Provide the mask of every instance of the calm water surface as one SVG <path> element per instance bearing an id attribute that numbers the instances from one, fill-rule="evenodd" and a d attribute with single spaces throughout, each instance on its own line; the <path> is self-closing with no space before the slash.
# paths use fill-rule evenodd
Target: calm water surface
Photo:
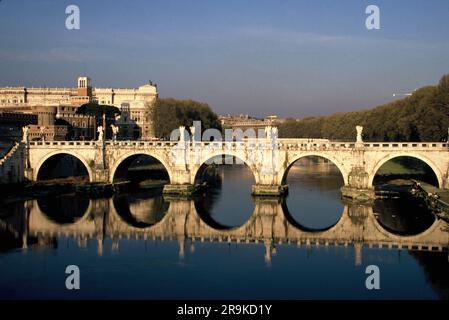
<path id="1" fill-rule="evenodd" d="M 419 202 L 392 200 L 377 201 L 370 206 L 341 201 L 339 189 L 343 182 L 336 168 L 328 164 L 304 162 L 292 167 L 288 176 L 289 194 L 285 200 L 252 198 L 250 192 L 254 180 L 250 171 L 243 164 L 220 168 L 221 184 L 193 199 L 162 198 L 161 191 L 142 190 L 105 199 L 90 199 L 72 194 L 26 201 L 3 207 L 0 214 L 0 298 L 60 298 L 69 299 L 100 298 L 148 298 L 152 299 L 183 298 L 311 299 L 318 298 L 369 299 L 404 298 L 449 299 L 448 232 L 442 230 L 446 224 L 434 218 Z M 81 272 L 81 290 L 70 291 L 65 288 L 66 265 L 77 265 Z M 365 268 L 372 263 L 380 268 L 380 290 L 367 290 L 365 286 Z"/>

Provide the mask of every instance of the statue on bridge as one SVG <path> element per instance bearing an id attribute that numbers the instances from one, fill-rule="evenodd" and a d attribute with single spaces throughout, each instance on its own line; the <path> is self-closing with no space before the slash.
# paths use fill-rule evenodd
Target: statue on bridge
<path id="1" fill-rule="evenodd" d="M 28 136 L 29 128 L 28 126 L 24 126 L 23 128 L 22 126 L 22 131 L 23 135 L 22 138 L 22 142 L 27 143 L 28 141 Z"/>
<path id="2" fill-rule="evenodd" d="M 277 139 L 278 137 L 278 129 L 277 127 L 273 127 L 272 130 L 272 137 L 273 139 Z"/>
<path id="3" fill-rule="evenodd" d="M 265 126 L 264 131 L 265 131 L 266 139 L 266 140 L 270 140 L 271 136 L 272 128 L 271 126 Z"/>
<path id="4" fill-rule="evenodd" d="M 364 126 L 356 126 L 357 136 L 356 144 L 357 143 L 363 143 L 362 135 L 363 127 Z"/>
<path id="5" fill-rule="evenodd" d="M 44 141 L 45 141 L 45 131 L 46 127 L 45 126 L 41 126 L 40 129 L 41 140 Z"/>
<path id="6" fill-rule="evenodd" d="M 97 129 L 98 137 L 97 141 L 101 141 L 99 142 L 103 141 L 103 139 L 104 131 L 102 126 L 98 126 Z"/>
<path id="7" fill-rule="evenodd" d="M 111 124 L 112 136 L 112 140 L 116 141 L 117 140 L 117 136 L 119 132 L 119 127 L 115 125 Z"/>
<path id="8" fill-rule="evenodd" d="M 193 142 L 195 142 L 195 128 L 196 130 L 195 126 L 190 126 L 191 136 L 192 143 Z"/>
<path id="9" fill-rule="evenodd" d="M 278 138 L 278 128 L 274 126 L 268 125 L 270 126 L 265 126 L 265 128 L 264 130 L 266 135 L 266 139 L 270 141 L 274 140 Z"/>
<path id="10" fill-rule="evenodd" d="M 185 137 L 185 126 L 180 126 L 179 128 L 179 132 L 180 136 L 179 141 L 183 143 L 186 142 Z"/>

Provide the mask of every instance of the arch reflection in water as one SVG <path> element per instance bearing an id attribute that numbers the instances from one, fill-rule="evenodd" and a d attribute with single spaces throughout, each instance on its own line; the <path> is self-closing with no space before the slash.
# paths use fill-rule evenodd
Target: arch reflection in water
<path id="1" fill-rule="evenodd" d="M 98 272 L 99 277 L 92 277 L 93 286 L 100 288 L 87 294 L 101 296 L 105 294 L 103 277 L 112 278 L 119 273 L 125 287 L 133 284 L 129 290 L 146 298 L 145 293 L 154 292 L 153 298 L 161 297 L 158 290 L 170 281 L 174 284 L 169 291 L 183 290 L 189 298 L 197 295 L 207 297 L 209 288 L 198 291 L 196 278 L 199 273 L 219 288 L 228 286 L 231 298 L 237 285 L 239 292 L 246 289 L 249 271 L 255 280 L 251 283 L 261 298 L 272 291 L 273 287 L 265 285 L 267 276 L 280 285 L 273 289 L 281 292 L 291 285 L 290 294 L 281 298 L 309 297 L 312 291 L 318 289 L 315 281 L 323 281 L 322 268 L 332 264 L 342 281 L 333 282 L 332 277 L 325 279 L 330 290 L 343 291 L 352 289 L 352 297 L 360 297 L 361 291 L 347 287 L 348 281 L 360 286 L 360 273 L 362 269 L 351 266 L 351 259 L 356 264 L 378 264 L 394 271 L 393 276 L 412 282 L 418 276 L 417 282 L 407 287 L 406 291 L 421 292 L 430 272 L 435 275 L 435 270 L 409 260 L 412 255 L 424 258 L 424 251 L 440 251 L 448 247 L 448 233 L 442 230 L 446 225 L 440 219 L 427 231 L 415 236 L 399 236 L 391 234 L 380 226 L 373 214 L 372 207 L 353 203 L 345 203 L 342 217 L 335 226 L 324 231 L 306 231 L 298 229 L 287 221 L 281 209 L 282 205 L 277 199 L 254 199 L 255 207 L 253 215 L 243 226 L 229 230 L 213 229 L 199 218 L 192 200 L 171 199 L 167 214 L 159 223 L 145 228 L 133 227 L 116 213 L 112 199 L 96 199 L 90 201 L 90 211 L 81 219 L 72 224 L 59 225 L 48 219 L 33 200 L 21 204 L 23 219 L 15 219 L 8 215 L 0 215 L 0 226 L 14 228 L 25 236 L 17 238 L 28 240 L 28 252 L 38 249 L 40 253 L 17 255 L 16 251 L 9 256 L 2 254 L 2 263 L 9 261 L 10 270 L 24 275 L 33 285 L 27 283 L 22 290 L 37 288 L 46 283 L 41 270 L 49 265 L 61 265 L 63 257 L 71 264 L 76 257 L 76 262 L 90 267 L 89 272 Z M 427 255 L 442 261 L 431 265 L 441 271 L 434 283 L 441 286 L 440 275 L 447 274 L 447 252 L 431 252 Z M 403 296 L 396 291 L 391 291 L 385 286 L 381 293 L 386 297 Z M 127 297 L 118 293 L 115 281 L 107 292 L 116 297 Z M 57 254 L 45 254 L 45 265 L 40 267 L 44 250 L 51 250 Z M 267 264 L 273 263 L 274 268 L 263 268 L 264 259 Z M 16 284 L 5 278 L 3 288 L 9 283 Z M 95 251 L 104 258 L 93 258 Z M 60 245 L 48 247 L 52 240 Z M 17 263 L 18 256 L 22 259 L 28 263 Z M 215 277 L 223 280 L 214 283 Z M 298 275 L 298 265 L 303 272 Z M 36 289 L 35 296 L 42 294 Z M 48 270 L 49 277 L 54 268 Z M 304 286 L 308 279 L 312 282 Z"/>
<path id="2" fill-rule="evenodd" d="M 425 203 L 418 199 L 411 197 L 405 200 L 403 199 L 388 199 L 376 200 L 374 204 L 374 213 L 381 226 L 390 232 L 397 235 L 407 236 L 420 234 L 430 228 L 435 221 L 436 217 L 428 208 Z"/>
<path id="3" fill-rule="evenodd" d="M 210 165 L 202 165 L 198 172 L 195 180 L 197 184 L 204 184 L 208 186 L 199 196 L 195 197 L 195 203 L 196 209 L 203 220 L 215 228 L 224 229 L 234 228 L 243 225 L 251 216 L 254 209 L 254 205 L 251 196 L 251 189 L 255 181 L 253 174 L 248 166 L 234 157 L 226 155 L 228 161 L 222 163 L 234 163 L 221 165 L 214 164 Z"/>
<path id="4" fill-rule="evenodd" d="M 89 219 L 80 219 L 76 223 L 58 225 L 49 219 L 41 218 L 45 215 L 38 206 L 30 204 L 30 216 L 28 220 L 28 227 L 24 229 L 32 236 L 47 237 L 55 234 L 70 235 L 80 238 L 96 238 L 99 248 L 99 252 L 103 252 L 103 240 L 108 237 L 113 239 L 113 245 L 117 249 L 120 238 L 151 239 L 176 239 L 179 244 L 179 254 L 182 258 L 185 253 L 184 247 L 188 239 L 192 243 L 199 241 L 224 242 L 241 244 L 251 242 L 262 243 L 265 247 L 264 257 L 267 262 L 271 261 L 271 254 L 277 244 L 295 244 L 299 246 L 353 246 L 355 263 L 359 265 L 363 260 L 363 247 L 386 247 L 400 249 L 427 250 L 437 250 L 441 251 L 448 247 L 448 233 L 443 229 L 448 226 L 443 220 L 437 220 L 428 231 L 412 236 L 399 236 L 388 231 L 379 224 L 373 212 L 373 207 L 365 205 L 350 203 L 345 204 L 342 216 L 336 225 L 326 230 L 318 231 L 311 231 L 298 228 L 289 222 L 283 212 L 283 203 L 277 199 L 263 199 L 255 198 L 255 209 L 250 219 L 243 225 L 237 228 L 223 230 L 211 227 L 201 219 L 196 210 L 192 200 L 171 199 L 167 212 L 164 218 L 154 225 L 147 227 L 136 226 L 121 218 L 114 207 L 112 202 L 105 199 L 91 200 L 91 211 Z M 109 212 L 104 210 L 109 207 Z"/>
<path id="5" fill-rule="evenodd" d="M 165 201 L 161 194 L 161 190 L 157 189 L 155 190 L 141 190 L 128 194 L 120 194 L 113 197 L 113 201 L 114 207 L 118 215 L 125 221 L 134 227 L 143 228 L 154 225 L 161 221 L 166 214 L 169 206 L 169 203 Z"/>
<path id="6" fill-rule="evenodd" d="M 341 217 L 341 213 L 343 210 L 343 204 L 341 201 L 341 194 L 340 190 L 343 185 L 343 178 L 338 168 L 330 161 L 322 157 L 308 156 L 299 159 L 290 167 L 284 178 L 286 179 L 289 186 L 289 191 L 286 202 L 288 206 L 287 215 L 292 221 L 306 230 L 325 230 L 336 224 Z"/>
<path id="7" fill-rule="evenodd" d="M 90 202 L 89 198 L 85 196 L 78 194 L 72 193 L 74 194 L 66 194 L 49 197 L 41 198 L 37 200 L 37 205 L 47 218 L 58 224 L 70 224 L 76 222 L 84 216 L 88 210 Z"/>

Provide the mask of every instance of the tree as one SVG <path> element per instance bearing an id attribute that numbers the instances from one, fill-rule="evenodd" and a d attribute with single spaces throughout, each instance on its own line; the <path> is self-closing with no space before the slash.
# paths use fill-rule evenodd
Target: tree
<path id="1" fill-rule="evenodd" d="M 98 119 L 102 118 L 103 114 L 106 114 L 107 119 L 108 118 L 115 118 L 116 115 L 120 115 L 120 111 L 117 107 L 108 105 L 100 105 L 96 103 L 90 102 L 92 103 L 87 103 L 81 106 L 77 109 L 76 114 L 81 114 L 90 116 L 94 116 Z"/>
<path id="2" fill-rule="evenodd" d="M 180 126 L 186 126 L 186 128 L 193 125 L 193 121 L 201 121 L 202 130 L 210 128 L 216 128 L 221 130 L 221 125 L 217 115 L 213 112 L 208 104 L 192 100 L 179 100 L 172 98 L 158 98 L 154 106 L 148 109 L 148 116 L 152 118 L 153 120 L 156 136 L 165 138 L 169 138 L 172 131 Z"/>
<path id="3" fill-rule="evenodd" d="M 279 128 L 280 137 L 291 138 L 295 137 L 312 138 L 327 138 L 335 140 L 355 141 L 355 125 L 364 125 L 364 140 L 369 141 L 442 141 L 447 139 L 447 129 L 449 125 L 449 74 L 442 77 L 437 86 L 428 86 L 418 89 L 409 97 L 379 106 L 373 109 L 351 112 L 333 114 L 328 116 L 310 117 L 299 120 L 288 120 L 281 124 Z"/>

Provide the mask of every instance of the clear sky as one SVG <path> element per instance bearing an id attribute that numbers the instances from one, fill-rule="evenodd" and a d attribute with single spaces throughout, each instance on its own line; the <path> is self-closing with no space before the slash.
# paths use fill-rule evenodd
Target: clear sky
<path id="1" fill-rule="evenodd" d="M 208 102 L 217 113 L 228 114 L 249 113 L 260 117 L 269 114 L 298 117 L 369 108 L 393 100 L 393 92 L 409 92 L 420 86 L 436 83 L 442 75 L 449 72 L 449 1 L 445 0 L 374 0 L 370 1 L 356 0 L 337 1 L 331 0 L 220 0 L 158 0 L 107 1 L 81 0 L 62 1 L 38 0 L 0 0 L 0 86 L 12 85 L 35 86 L 74 86 L 78 75 L 89 75 L 96 87 L 137 87 L 151 80 L 157 83 L 161 97 L 189 98 Z M 78 5 L 81 12 L 81 30 L 67 30 L 65 9 L 68 4 Z M 367 30 L 365 26 L 365 9 L 370 3 L 380 7 L 380 30 Z"/>

